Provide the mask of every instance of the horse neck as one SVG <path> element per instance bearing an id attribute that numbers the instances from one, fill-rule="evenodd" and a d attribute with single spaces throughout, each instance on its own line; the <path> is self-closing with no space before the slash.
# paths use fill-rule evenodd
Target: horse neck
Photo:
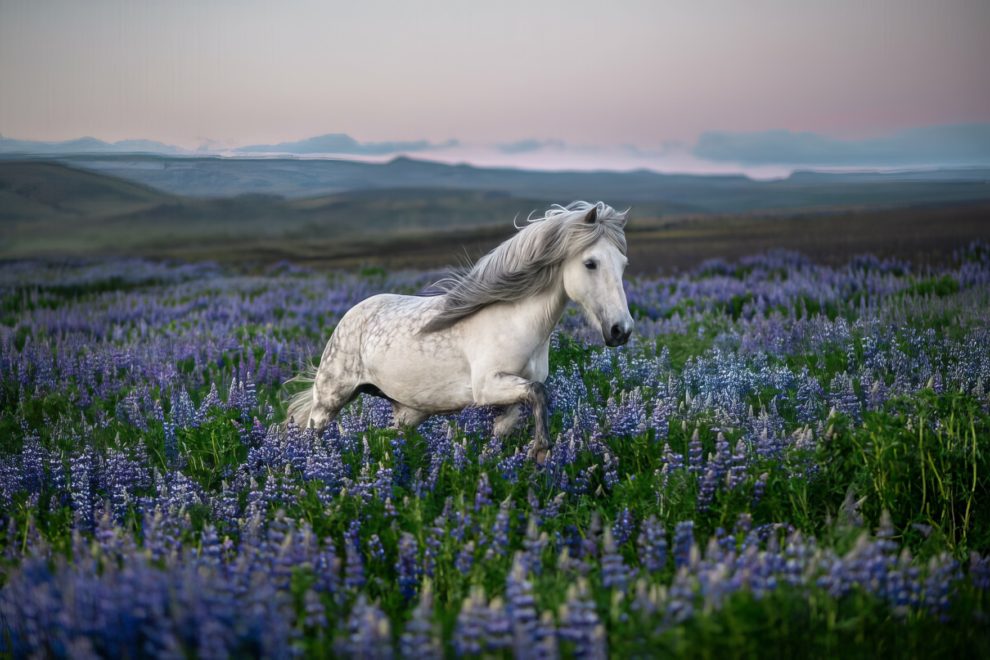
<path id="1" fill-rule="evenodd" d="M 561 318 L 568 299 L 564 290 L 562 278 L 558 276 L 553 284 L 546 289 L 534 295 L 516 302 L 514 312 L 526 320 L 528 326 L 535 329 L 541 343 L 547 339 Z"/>

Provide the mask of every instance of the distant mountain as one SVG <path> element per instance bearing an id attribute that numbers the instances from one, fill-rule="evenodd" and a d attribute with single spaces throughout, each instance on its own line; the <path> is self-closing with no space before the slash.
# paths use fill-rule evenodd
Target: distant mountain
<path id="1" fill-rule="evenodd" d="M 250 194 L 278 195 L 290 198 L 303 198 L 354 191 L 378 191 L 390 189 L 428 189 L 496 192 L 522 199 L 543 200 L 542 206 L 579 199 L 604 200 L 616 206 L 652 207 L 665 215 L 691 213 L 734 213 L 769 210 L 814 209 L 923 204 L 990 199 L 990 169 L 941 170 L 886 173 L 798 173 L 787 179 L 767 181 L 754 180 L 741 175 L 706 175 L 664 174 L 643 170 L 625 172 L 603 171 L 533 171 L 446 164 L 401 157 L 382 164 L 339 159 L 186 157 L 172 158 L 166 156 L 93 154 L 60 157 L 61 162 L 144 184 L 170 193 L 196 197 L 213 198 Z"/>
<path id="2" fill-rule="evenodd" d="M 416 152 L 456 146 L 458 142 L 452 139 L 442 143 L 432 143 L 425 140 L 411 141 L 359 142 L 348 135 L 339 133 L 332 133 L 297 141 L 280 143 L 272 145 L 254 145 L 237 148 L 233 151 L 240 153 L 324 154 L 365 155 L 385 155 L 403 152 Z"/>
<path id="3" fill-rule="evenodd" d="M 816 133 L 779 130 L 750 133 L 708 132 L 701 135 L 693 151 L 695 156 L 709 161 L 730 162 L 746 165 L 791 165 L 805 167 L 883 167 L 887 168 L 932 167 L 990 166 L 990 123 L 928 126 L 906 129 L 885 136 L 853 140 L 838 139 Z"/>
<path id="4" fill-rule="evenodd" d="M 181 154 L 182 150 L 174 146 L 155 141 L 137 139 L 133 140 L 126 140 L 110 143 L 91 137 L 85 137 L 67 141 L 51 142 L 13 139 L 0 136 L 0 154 L 49 155 L 112 153 L 150 153 L 168 155 L 176 155 Z"/>

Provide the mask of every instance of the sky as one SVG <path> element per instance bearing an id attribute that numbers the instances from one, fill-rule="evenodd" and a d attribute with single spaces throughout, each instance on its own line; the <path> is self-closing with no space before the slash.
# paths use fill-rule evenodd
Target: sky
<path id="1" fill-rule="evenodd" d="M 838 142 L 877 141 L 922 127 L 970 125 L 981 135 L 990 118 L 990 2 L 982 0 L 673 1 L 467 2 L 463 1 L 381 2 L 280 1 L 0 0 L 0 135 L 24 139 L 59 140 L 90 136 L 110 141 L 143 138 L 193 148 L 205 143 L 224 147 L 285 142 L 328 133 L 345 133 L 362 142 L 459 140 L 464 154 L 477 145 L 503 145 L 524 140 L 551 140 L 542 151 L 561 153 L 562 143 L 594 155 L 595 148 L 659 159 L 674 153 L 710 161 L 749 158 L 731 150 L 698 155 L 716 138 L 784 135 Z M 495 149 L 507 158 L 534 152 Z"/>

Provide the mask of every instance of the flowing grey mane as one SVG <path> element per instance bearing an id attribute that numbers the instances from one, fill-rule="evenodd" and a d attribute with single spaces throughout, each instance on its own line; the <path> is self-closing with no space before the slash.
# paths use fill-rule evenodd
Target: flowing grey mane
<path id="1" fill-rule="evenodd" d="M 422 331 L 427 333 L 445 329 L 485 307 L 496 302 L 512 302 L 532 296 L 548 288 L 555 282 L 561 263 L 605 237 L 625 253 L 626 243 L 624 232 L 626 212 L 620 212 L 602 202 L 592 203 L 577 201 L 566 206 L 554 205 L 542 217 L 528 218 L 530 224 L 477 261 L 469 270 L 451 275 L 435 285 L 444 292 L 441 311 L 425 325 Z"/>

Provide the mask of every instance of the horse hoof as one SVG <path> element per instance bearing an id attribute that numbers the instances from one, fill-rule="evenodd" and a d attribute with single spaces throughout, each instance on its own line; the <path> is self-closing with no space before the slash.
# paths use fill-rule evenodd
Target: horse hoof
<path id="1" fill-rule="evenodd" d="M 548 448 L 532 448 L 528 453 L 528 458 L 535 461 L 536 464 L 542 466 L 546 463 L 548 456 Z"/>

